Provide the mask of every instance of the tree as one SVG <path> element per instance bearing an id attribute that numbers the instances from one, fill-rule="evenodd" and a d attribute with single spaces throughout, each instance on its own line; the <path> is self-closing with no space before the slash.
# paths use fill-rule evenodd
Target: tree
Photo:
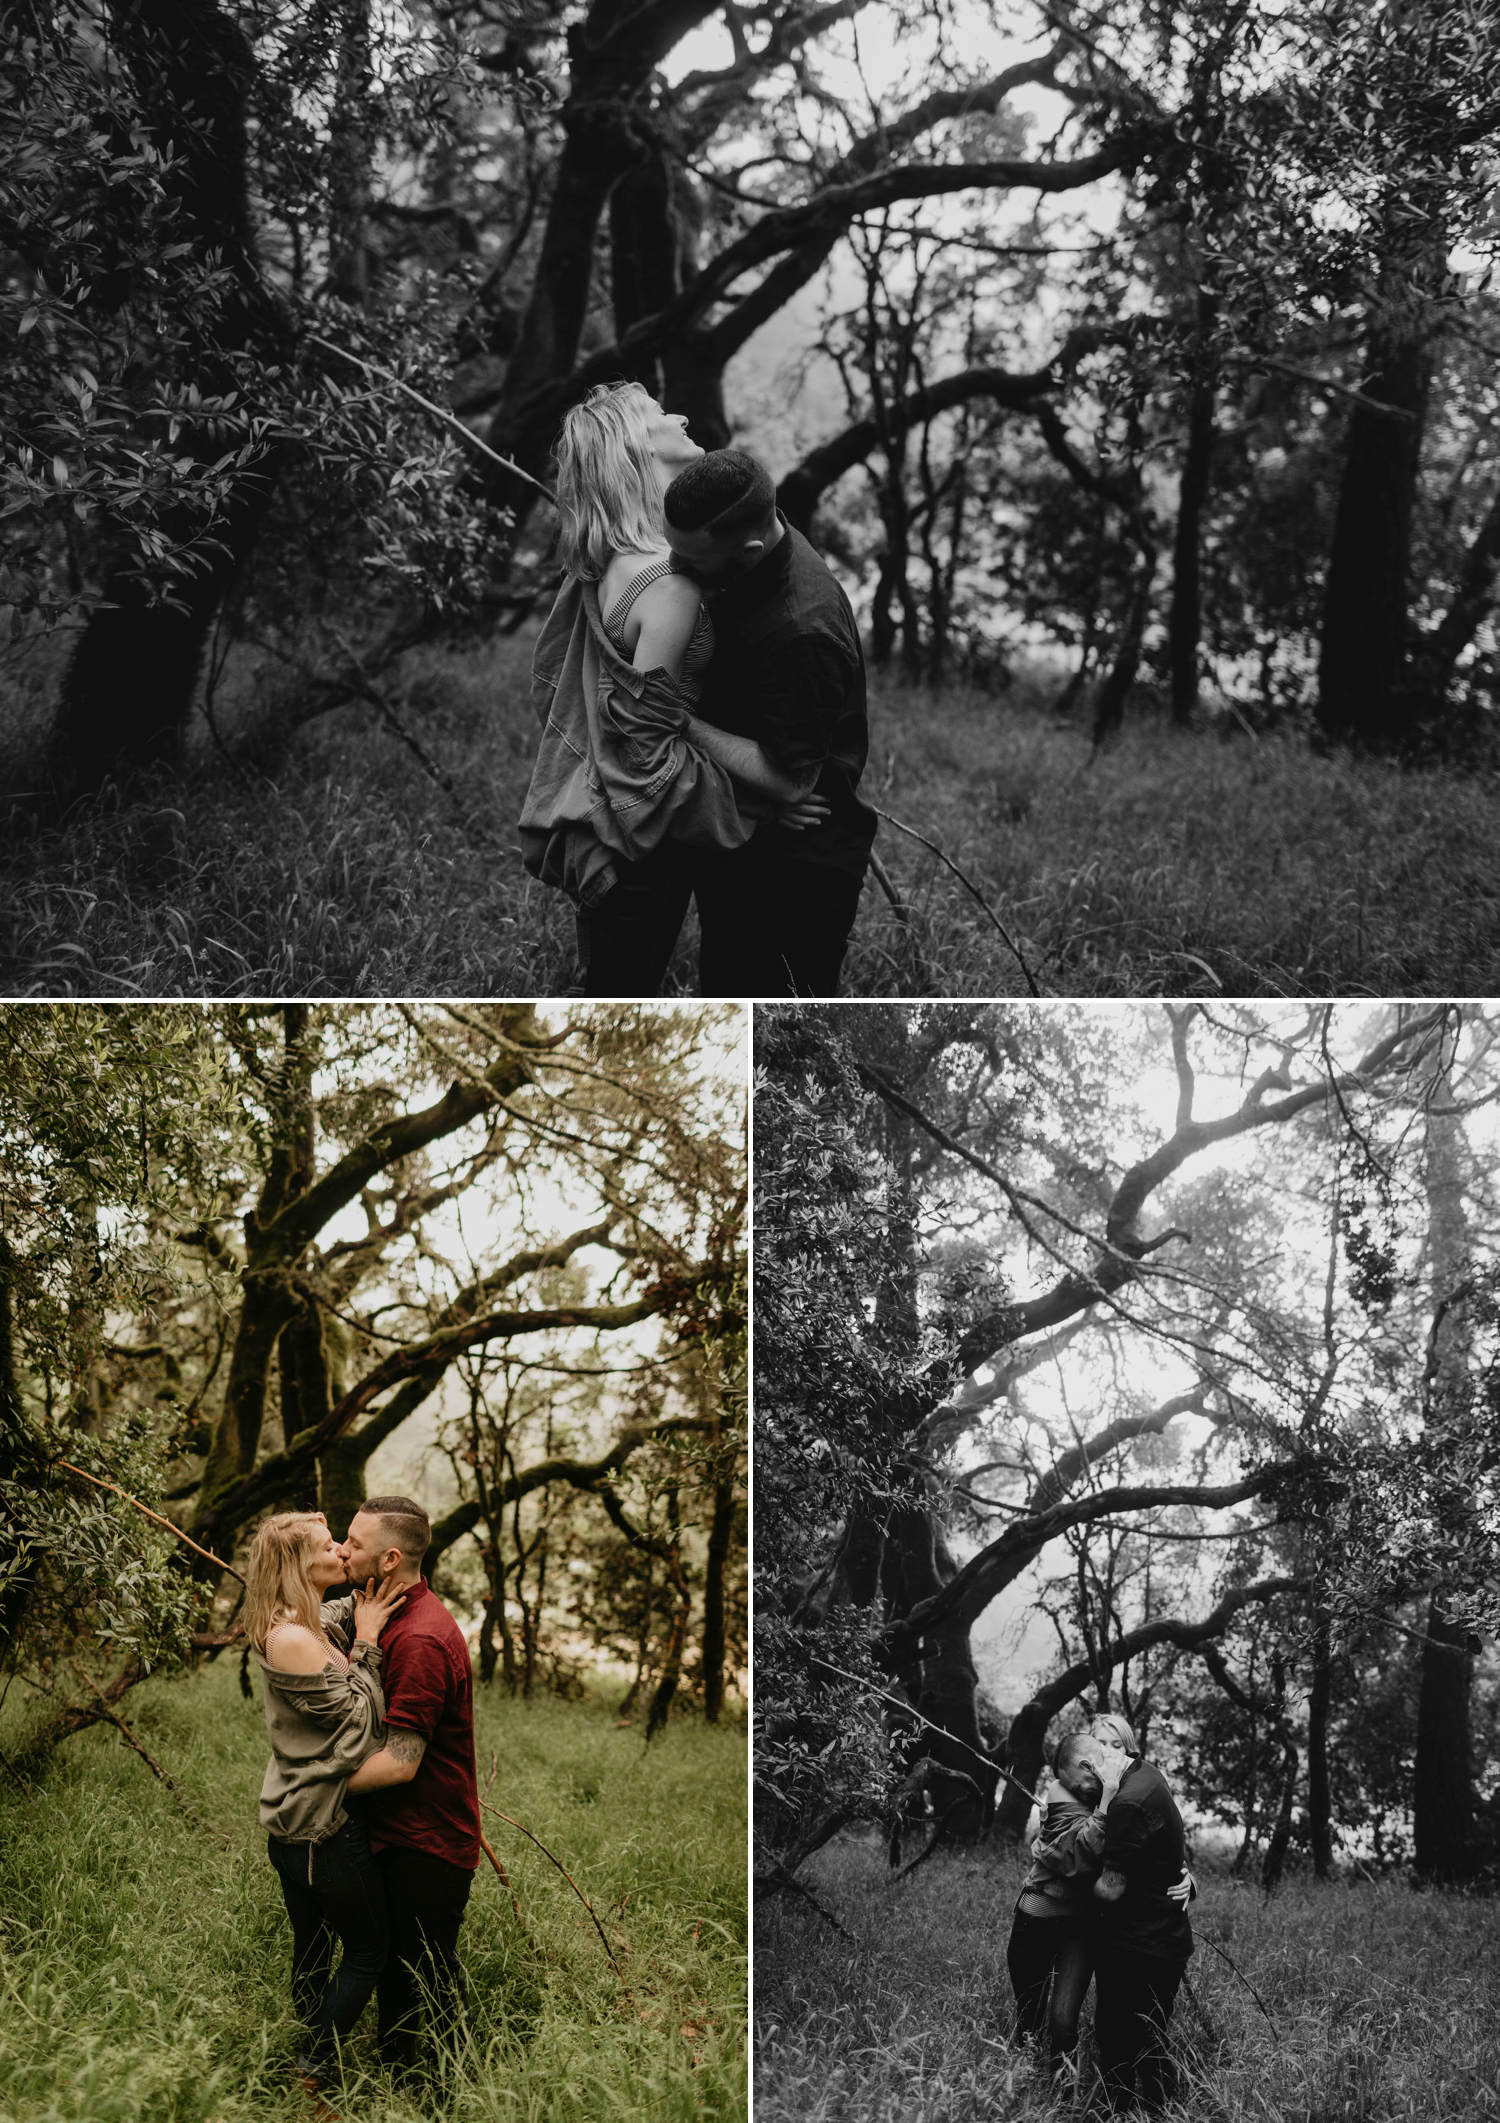
<path id="1" fill-rule="evenodd" d="M 365 188 L 375 132 L 389 153 L 439 86 L 422 39 L 402 38 L 379 54 L 387 78 L 377 117 L 355 16 L 343 0 L 262 11 L 250 29 L 206 0 L 184 6 L 125 0 L 104 9 L 20 7 L 7 11 L 3 56 L 15 117 L 5 139 L 7 209 L 0 223 L 0 311 L 5 317 L 4 392 L 12 424 L 5 457 L 4 648 L 65 622 L 82 628 L 65 672 L 51 744 L 52 775 L 67 793 L 176 763 L 212 629 L 232 589 L 242 593 L 265 526 L 293 495 L 315 506 L 306 548 L 326 565 L 331 534 L 364 583 L 405 594 L 398 639 L 472 598 L 493 555 L 494 513 L 464 498 L 454 479 L 457 443 L 314 343 L 312 332 L 388 363 L 423 359 L 429 304 L 409 285 L 357 323 L 343 301 L 362 269 Z M 301 285 L 307 254 L 329 260 L 326 288 Z M 332 123 L 320 143 L 306 115 L 326 92 Z M 277 256 L 285 235 L 296 257 L 288 273 Z"/>

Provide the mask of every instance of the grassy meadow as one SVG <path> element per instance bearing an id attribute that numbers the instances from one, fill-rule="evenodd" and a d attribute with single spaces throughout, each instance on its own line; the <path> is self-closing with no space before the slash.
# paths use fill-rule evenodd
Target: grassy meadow
<path id="1" fill-rule="evenodd" d="M 305 2123 L 307 2103 L 288 2077 L 299 2034 L 289 2008 L 290 1933 L 255 1813 L 266 1748 L 261 1702 L 241 1699 L 235 1658 L 192 1676 L 146 1683 L 123 1706 L 142 1742 L 178 1783 L 194 1820 L 108 1725 L 66 1741 L 28 1797 L 0 1772 L 0 2120 L 30 2123 Z M 475 1705 L 481 1791 L 496 1759 L 491 1801 L 539 1835 L 595 1903 L 626 1979 L 612 1971 L 588 1915 L 557 1872 L 522 1834 L 489 1817 L 485 1829 L 518 1894 L 524 1925 L 484 1860 L 459 1942 L 469 1984 L 469 2041 L 450 2091 L 453 2123 L 678 2123 L 745 2116 L 745 1757 L 743 1728 L 679 1719 L 651 1748 L 598 1704 L 521 1703 L 480 1690 Z M 375 2056 L 373 2003 L 346 2053 L 346 2083 L 331 2096 L 347 2123 L 418 2123 L 436 2111 L 394 2093 Z M 13 1694 L 0 1743 L 12 1763 L 35 1713 L 18 1713 Z"/>
<path id="2" fill-rule="evenodd" d="M 1023 950 L 1041 992 L 1052 994 L 1492 994 L 1500 985 L 1500 875 L 1492 858 L 1497 782 L 1483 774 L 1314 756 L 1292 738 L 1252 737 L 1233 725 L 1194 735 L 1133 714 L 1121 739 L 1096 757 L 1082 725 L 1053 718 L 1037 688 L 954 686 L 940 695 L 875 674 L 868 797 L 936 844 L 970 877 Z M 572 917 L 565 902 L 524 875 L 513 830 L 534 752 L 527 631 L 480 646 L 412 651 L 387 691 L 432 772 L 375 709 L 347 706 L 258 751 L 248 740 L 286 707 L 285 678 L 242 651 L 220 691 L 217 717 L 233 766 L 197 723 L 186 777 L 130 805 L 97 802 L 42 830 L 17 832 L 0 864 L 0 992 L 49 995 L 561 993 L 573 982 Z M 929 849 L 887 823 L 876 842 L 901 906 L 868 884 L 845 973 L 850 994 L 1024 994 L 1023 973 L 988 913 Z M 24 793 L 56 683 L 58 643 L 11 667 L 1 682 L 0 765 Z M 691 926 L 668 978 L 668 993 L 692 990 Z"/>
<path id="3" fill-rule="evenodd" d="M 1293 1878 L 1268 1899 L 1254 1886 L 1208 1877 L 1192 1910 L 1199 1943 L 1172 2023 L 1183 2083 L 1168 2116 L 1189 2123 L 1445 2123 L 1500 2117 L 1500 2027 L 1492 2006 L 1500 1970 L 1500 1930 L 1493 1901 L 1414 1892 L 1397 1880 L 1324 1886 Z M 758 1915 L 755 1946 L 756 2123 L 1037 2123 L 1086 2114 L 1097 2079 L 1086 2061 L 1077 2086 L 1054 2099 L 1040 2067 L 1010 2046 L 1011 2000 L 1004 1955 L 1021 1863 L 1010 1851 L 940 1855 L 897 1886 L 889 1885 L 882 1845 L 874 1837 L 846 1838 L 807 1864 L 800 1876 L 851 1936 L 845 1940 L 803 1903 L 778 1899 Z M 1260 2005 L 1220 1954 L 1226 1953 L 1264 2002 Z M 1084 2057 L 1089 2058 L 1092 1997 L 1085 2013 Z"/>

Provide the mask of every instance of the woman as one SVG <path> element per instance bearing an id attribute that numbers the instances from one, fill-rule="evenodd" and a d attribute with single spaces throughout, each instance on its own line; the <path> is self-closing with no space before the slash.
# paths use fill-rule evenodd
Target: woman
<path id="1" fill-rule="evenodd" d="M 389 1943 L 385 1899 L 358 1802 L 347 1803 L 347 1781 L 367 1755 L 382 1746 L 385 1706 L 380 1680 L 379 1635 L 405 1596 L 389 1588 L 322 1607 L 323 1594 L 344 1582 L 345 1570 L 322 1514 L 282 1513 L 267 1520 L 255 1535 L 249 1561 L 243 1621 L 263 1675 L 267 1727 L 272 1749 L 260 1799 L 260 1823 L 269 1831 L 268 1854 L 277 1872 L 293 1932 L 292 2000 L 310 2035 L 295 2067 L 305 2090 L 314 2095 L 336 2067 L 339 2043 L 351 2032 L 384 1967 Z M 336 1974 L 332 1962 L 339 1942 L 344 1949 Z"/>
<path id="2" fill-rule="evenodd" d="M 559 555 L 567 575 L 535 650 L 532 701 L 543 724 L 543 738 L 520 821 L 523 860 L 530 873 L 566 891 L 575 903 L 584 993 L 650 995 L 657 993 L 686 910 L 690 889 L 672 855 L 673 842 L 732 849 L 749 839 L 757 817 L 773 812 L 782 824 L 802 827 L 827 814 L 820 797 L 783 805 L 736 786 L 726 770 L 680 735 L 698 699 L 713 651 L 713 626 L 699 586 L 671 567 L 661 500 L 674 475 L 703 452 L 687 435 L 684 417 L 667 415 L 639 383 L 598 386 L 564 420 L 556 455 Z"/>
<path id="3" fill-rule="evenodd" d="M 1040 2043 L 1045 2032 L 1053 2075 L 1076 2058 L 1080 2012 L 1094 1971 L 1091 1932 L 1093 1887 L 1101 1872 L 1107 1808 L 1118 1787 L 1118 1772 L 1112 1761 L 1108 1781 L 1102 1771 L 1103 1751 L 1084 1734 L 1072 1734 L 1059 1743 L 1054 1763 L 1055 1784 L 1046 1796 L 1041 1832 L 1032 1845 L 1033 1863 L 1021 1888 L 1007 1951 L 1007 1964 L 1016 1999 L 1018 2036 Z"/>

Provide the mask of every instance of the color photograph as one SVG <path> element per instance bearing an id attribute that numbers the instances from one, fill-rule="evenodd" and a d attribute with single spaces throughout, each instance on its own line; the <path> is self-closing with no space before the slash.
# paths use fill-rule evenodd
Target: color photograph
<path id="1" fill-rule="evenodd" d="M 479 1004 L 11 1005 L 0 1011 L 0 2110 L 9 2123 L 415 2123 L 420 2119 L 745 2118 L 747 1584 L 746 1580 L 745 1012 Z"/>

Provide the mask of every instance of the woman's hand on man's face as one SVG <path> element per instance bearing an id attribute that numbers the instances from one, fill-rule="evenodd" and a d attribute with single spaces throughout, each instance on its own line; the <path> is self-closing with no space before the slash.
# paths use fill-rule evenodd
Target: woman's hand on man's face
<path id="1" fill-rule="evenodd" d="M 382 1630 L 406 1597 L 405 1587 L 399 1588 L 389 1576 L 377 1589 L 375 1578 L 368 1579 L 365 1591 L 355 1590 L 355 1638 L 377 1644 Z"/>

